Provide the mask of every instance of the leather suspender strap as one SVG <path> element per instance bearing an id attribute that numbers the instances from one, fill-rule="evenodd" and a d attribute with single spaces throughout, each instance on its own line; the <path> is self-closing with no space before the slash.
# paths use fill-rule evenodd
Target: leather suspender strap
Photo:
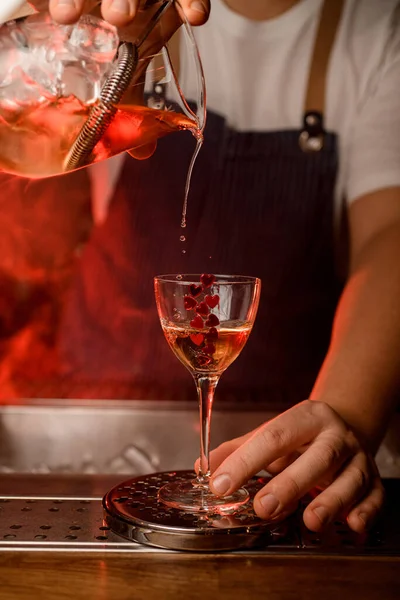
<path id="1" fill-rule="evenodd" d="M 300 147 L 307 152 L 321 151 L 324 141 L 324 125 L 323 118 L 325 107 L 328 68 L 334 43 L 344 7 L 345 0 L 325 0 L 323 5 L 313 53 L 309 75 L 305 104 L 303 130 L 300 136 Z"/>

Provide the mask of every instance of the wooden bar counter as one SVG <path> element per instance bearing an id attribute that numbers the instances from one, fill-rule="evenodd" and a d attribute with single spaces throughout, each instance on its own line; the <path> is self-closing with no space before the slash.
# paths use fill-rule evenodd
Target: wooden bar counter
<path id="1" fill-rule="evenodd" d="M 0 550 L 0 600 L 81 600 L 166 600 L 171 599 L 206 600 L 215 598 L 219 600 L 243 600 L 255 598 L 265 598 L 269 600 L 345 600 L 391 600 L 400 600 L 400 547 L 394 546 L 365 555 L 318 552 L 287 551 L 283 553 L 259 550 L 238 553 L 204 554 L 169 552 L 137 546 L 135 551 L 99 547 L 90 551 L 81 551 L 79 547 L 66 551 L 64 547 L 26 547 L 15 549 L 3 540 Z M 39 496 L 65 497 L 69 493 L 72 497 L 99 497 L 117 482 L 121 480 L 121 476 L 98 479 L 92 476 L 77 477 L 15 476 L 0 476 L 0 496 L 4 503 L 0 515 L 3 528 L 0 538 L 16 537 L 4 534 L 4 528 L 10 526 L 4 515 L 16 498 L 28 496 L 27 491 L 40 490 Z M 394 529 L 399 532 L 400 480 L 391 480 L 389 487 L 390 510 L 387 514 L 394 524 Z M 18 529 L 18 525 L 10 525 L 11 532 Z"/>
<path id="2" fill-rule="evenodd" d="M 49 599 L 72 600 L 165 600 L 169 599 L 206 600 L 215 598 L 219 600 L 245 600 L 255 598 L 265 598 L 269 600 L 345 600 L 398 600 L 400 596 L 400 560 L 393 558 L 377 558 L 287 557 L 230 555 L 204 555 L 159 553 L 149 554 L 72 554 L 36 552 L 18 553 L 3 553 L 0 557 L 0 599 L 5 600 L 45 600 Z"/>

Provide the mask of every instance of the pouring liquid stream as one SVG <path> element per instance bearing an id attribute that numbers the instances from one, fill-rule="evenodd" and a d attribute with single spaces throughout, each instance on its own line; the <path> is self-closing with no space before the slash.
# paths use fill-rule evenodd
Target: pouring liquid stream
<path id="1" fill-rule="evenodd" d="M 182 214 L 181 224 L 181 228 L 186 228 L 187 223 L 187 219 L 188 197 L 190 192 L 190 188 L 192 177 L 193 172 L 196 160 L 201 149 L 203 144 L 204 138 L 200 132 L 193 132 L 196 138 L 196 147 L 189 166 L 186 183 L 185 190 L 184 202 Z M 181 239 L 181 241 L 186 241 L 186 239 Z"/>
<path id="2" fill-rule="evenodd" d="M 181 221 L 181 228 L 185 229 L 187 225 L 187 219 L 188 199 L 190 191 L 193 172 L 196 161 L 203 144 L 204 140 L 202 133 L 198 130 L 192 132 L 196 139 L 196 145 L 188 170 L 185 188 L 184 202 L 183 207 Z M 180 235 L 180 241 L 184 243 L 187 241 L 185 235 Z M 186 254 L 186 249 L 182 249 L 182 254 Z"/>

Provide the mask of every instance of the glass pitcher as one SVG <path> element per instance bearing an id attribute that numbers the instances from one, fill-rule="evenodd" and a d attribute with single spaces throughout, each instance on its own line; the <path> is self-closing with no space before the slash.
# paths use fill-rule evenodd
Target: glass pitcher
<path id="1" fill-rule="evenodd" d="M 93 14 L 85 15 L 74 25 L 55 24 L 47 13 L 38 13 L 0 25 L 0 170 L 25 177 L 42 178 L 69 172 L 126 151 L 135 157 L 143 158 L 152 153 L 159 137 L 181 130 L 189 130 L 200 140 L 205 124 L 205 88 L 202 66 L 193 34 L 178 3 L 174 1 L 147 0 L 142 5 L 125 41 L 121 40 L 116 29 Z"/>

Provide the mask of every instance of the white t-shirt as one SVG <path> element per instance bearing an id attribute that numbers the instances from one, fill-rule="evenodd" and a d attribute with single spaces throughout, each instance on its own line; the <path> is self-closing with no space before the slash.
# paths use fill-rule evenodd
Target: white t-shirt
<path id="1" fill-rule="evenodd" d="M 327 82 L 327 102 L 325 110 L 325 129 L 339 135 L 340 165 L 336 193 L 336 204 L 339 210 L 344 199 L 349 203 L 363 195 L 382 188 L 400 185 L 400 0 L 347 0 L 331 58 Z M 209 23 L 195 30 L 206 79 L 208 109 L 223 115 L 230 125 L 240 131 L 260 131 L 301 129 L 308 75 L 323 0 L 302 0 L 282 15 L 270 20 L 258 22 L 247 19 L 234 12 L 221 0 L 211 0 L 212 9 Z M 103 218 L 124 158 L 117 157 L 105 163 L 95 165 L 92 171 L 94 178 L 101 177 L 101 184 L 94 182 L 93 190 L 95 214 L 99 220 Z M 183 54 L 181 64 L 183 85 L 188 97 L 195 84 Z"/>

